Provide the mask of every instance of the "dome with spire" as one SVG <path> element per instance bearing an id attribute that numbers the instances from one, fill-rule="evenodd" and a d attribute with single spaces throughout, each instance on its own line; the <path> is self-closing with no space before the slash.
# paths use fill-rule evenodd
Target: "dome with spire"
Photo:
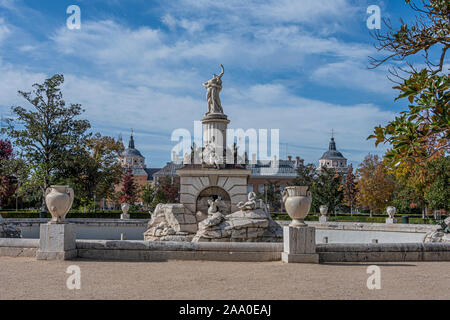
<path id="1" fill-rule="evenodd" d="M 329 146 L 329 150 L 324 153 L 320 159 L 321 160 L 346 160 L 346 159 L 342 154 L 342 153 L 336 150 L 336 144 L 334 138 L 335 137 L 332 137 Z"/>
<path id="2" fill-rule="evenodd" d="M 132 132 L 130 137 L 129 144 L 128 148 L 124 150 L 123 154 L 122 152 L 122 157 L 134 157 L 132 156 L 139 157 L 143 157 L 139 150 L 136 149 L 133 135 L 133 132 Z"/>
<path id="3" fill-rule="evenodd" d="M 318 170 L 324 167 L 328 168 L 332 168 L 344 173 L 347 169 L 347 159 L 343 156 L 341 152 L 337 151 L 336 144 L 334 137 L 334 132 L 333 130 L 330 142 L 328 151 L 325 152 L 319 160 L 319 165 Z"/>

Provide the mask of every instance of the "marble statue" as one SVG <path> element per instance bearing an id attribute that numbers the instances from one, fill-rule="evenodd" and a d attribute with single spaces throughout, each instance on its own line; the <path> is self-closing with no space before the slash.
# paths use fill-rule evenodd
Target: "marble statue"
<path id="1" fill-rule="evenodd" d="M 222 89 L 222 81 L 221 79 L 224 74 L 224 68 L 221 64 L 222 72 L 218 75 L 214 74 L 213 78 L 202 85 L 207 89 L 207 95 L 208 111 L 207 115 L 210 114 L 224 114 L 220 99 L 219 94 Z"/>
<path id="2" fill-rule="evenodd" d="M 256 199 L 256 195 L 254 192 L 250 192 L 248 195 L 248 201 L 244 203 L 245 202 L 239 202 L 237 205 L 237 207 L 243 211 L 247 211 L 256 209 L 257 207 Z"/>

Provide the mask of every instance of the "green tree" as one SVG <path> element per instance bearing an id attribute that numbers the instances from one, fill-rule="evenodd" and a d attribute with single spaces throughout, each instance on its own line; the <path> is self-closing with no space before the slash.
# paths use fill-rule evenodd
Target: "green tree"
<path id="1" fill-rule="evenodd" d="M 324 205 L 328 206 L 330 212 L 334 212 L 336 214 L 342 203 L 343 199 L 343 187 L 342 185 L 343 175 L 339 173 L 331 168 L 323 167 L 317 177 L 314 181 L 310 188 L 313 200 L 311 210 L 318 213 L 320 205 Z"/>
<path id="2" fill-rule="evenodd" d="M 429 187 L 425 192 L 425 199 L 431 209 L 444 209 L 448 211 L 450 208 L 450 182 L 449 184 L 450 176 L 450 157 L 448 156 L 436 159 L 428 163 L 427 165 L 429 176 L 433 182 L 431 183 Z"/>
<path id="3" fill-rule="evenodd" d="M 57 74 L 40 84 L 34 84 L 32 92 L 19 91 L 20 95 L 31 104 L 31 108 L 27 109 L 19 106 L 10 108 L 16 120 L 7 120 L 7 128 L 3 129 L 14 142 L 14 144 L 20 148 L 32 171 L 32 178 L 40 188 L 42 194 L 54 180 L 56 172 L 64 169 L 66 163 L 73 155 L 72 150 L 76 150 L 89 136 L 86 132 L 90 127 L 88 120 L 78 120 L 77 117 L 84 111 L 79 104 L 66 105 L 59 87 L 64 83 L 64 76 Z M 42 206 L 46 206 L 42 197 Z"/>
<path id="4" fill-rule="evenodd" d="M 306 186 L 310 187 L 313 183 L 317 175 L 316 172 L 316 167 L 312 164 L 307 164 L 306 166 L 304 165 L 300 165 L 297 169 L 297 175 L 295 179 L 293 180 L 292 185 L 297 186 Z"/>
<path id="5" fill-rule="evenodd" d="M 11 202 L 11 197 L 15 194 L 17 187 L 17 180 L 15 176 L 7 169 L 10 165 L 14 158 L 13 150 L 11 142 L 7 140 L 0 140 L 0 208 L 1 208 Z"/>
<path id="6" fill-rule="evenodd" d="M 112 199 L 115 191 L 114 186 L 120 183 L 123 174 L 123 170 L 117 160 L 123 150 L 123 144 L 119 141 L 113 138 L 96 133 L 95 135 L 87 139 L 83 145 L 79 145 L 78 149 L 73 151 L 73 156 L 65 162 L 64 168 L 59 172 L 58 177 L 73 186 L 76 192 L 76 196 L 79 202 L 88 203 L 93 203 L 95 199 Z"/>
<path id="7" fill-rule="evenodd" d="M 377 126 L 370 138 L 376 139 L 376 145 L 383 143 L 390 145 L 390 149 L 386 152 L 386 159 L 393 165 L 398 165 L 403 162 L 409 163 L 413 166 L 417 164 L 423 164 L 429 160 L 449 152 L 450 124 L 449 99 L 450 95 L 450 83 L 448 75 L 448 70 L 444 70 L 447 52 L 450 46 L 450 6 L 447 0 L 436 0 L 422 1 L 405 0 L 417 14 L 415 23 L 408 24 L 402 21 L 400 28 L 394 28 L 389 21 L 384 21 L 388 31 L 384 34 L 379 31 L 375 32 L 376 46 L 379 51 L 389 53 L 383 59 L 371 59 L 373 68 L 392 60 L 396 61 L 395 65 L 402 65 L 397 61 L 406 62 L 409 68 L 401 67 L 391 68 L 390 73 L 400 80 L 394 88 L 400 91 L 398 99 L 407 98 L 409 102 L 409 109 L 400 113 L 396 118 L 385 126 Z M 423 56 L 426 67 L 418 71 L 408 59 L 420 54 Z"/>
<path id="8" fill-rule="evenodd" d="M 156 191 L 153 185 L 149 183 L 148 183 L 141 187 L 141 195 L 143 203 L 147 208 L 151 208 L 151 205 L 154 200 L 156 192 Z"/>
<path id="9" fill-rule="evenodd" d="M 280 185 L 275 181 L 270 181 L 270 179 L 264 187 L 264 189 L 263 193 L 257 193 L 257 199 L 261 199 L 270 205 L 270 209 L 273 211 L 277 211 L 281 210 L 281 200 L 282 198 Z"/>
<path id="10" fill-rule="evenodd" d="M 150 207 L 152 211 L 156 208 L 157 204 L 162 203 L 177 203 L 179 199 L 179 184 L 174 181 L 170 176 L 166 176 L 157 183 L 155 189 L 155 195 L 152 203 Z"/>

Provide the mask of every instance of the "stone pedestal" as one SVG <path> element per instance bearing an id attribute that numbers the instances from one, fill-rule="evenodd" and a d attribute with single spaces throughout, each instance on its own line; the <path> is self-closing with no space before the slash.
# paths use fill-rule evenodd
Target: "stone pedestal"
<path id="1" fill-rule="evenodd" d="M 319 219 L 320 224 L 321 223 L 328 222 L 328 217 L 326 216 L 320 216 Z"/>
<path id="2" fill-rule="evenodd" d="M 287 226 L 283 228 L 284 246 L 284 251 L 282 254 L 282 261 L 288 263 L 319 263 L 319 256 L 316 252 L 315 233 L 315 228 L 306 226 L 304 227 L 295 227 Z"/>
<path id="3" fill-rule="evenodd" d="M 386 218 L 386 224 L 392 224 L 397 223 L 397 219 L 393 218 Z"/>
<path id="4" fill-rule="evenodd" d="M 77 257 L 76 242 L 76 226 L 73 224 L 40 224 L 40 248 L 36 255 L 36 260 L 68 260 Z"/>
<path id="5" fill-rule="evenodd" d="M 123 220 L 129 220 L 130 218 L 130 214 L 124 214 L 126 213 L 122 214 L 121 213 L 120 219 Z"/>

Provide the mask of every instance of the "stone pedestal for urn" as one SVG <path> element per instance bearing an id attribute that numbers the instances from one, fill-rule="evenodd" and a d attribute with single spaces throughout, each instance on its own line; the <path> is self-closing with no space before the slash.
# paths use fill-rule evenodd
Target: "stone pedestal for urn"
<path id="1" fill-rule="evenodd" d="M 315 228 L 307 226 L 304 221 L 310 210 L 312 199 L 311 194 L 306 186 L 291 186 L 284 189 L 283 194 L 283 200 L 286 210 L 293 221 L 290 225 L 283 228 L 284 249 L 282 253 L 282 261 L 288 263 L 319 263 L 319 256 L 316 252 L 315 232 Z"/>
<path id="2" fill-rule="evenodd" d="M 316 251 L 315 228 L 306 226 L 302 227 L 296 227 L 286 226 L 283 228 L 284 248 L 282 255 L 282 261 L 288 263 L 319 263 L 319 255 Z"/>
<path id="3" fill-rule="evenodd" d="M 76 242 L 76 226 L 65 222 L 65 218 L 72 205 L 74 198 L 74 191 L 68 186 L 52 186 L 46 190 L 45 197 L 46 204 L 52 216 L 52 220 L 47 224 L 41 224 L 40 229 L 40 247 L 36 255 L 37 260 L 68 260 L 77 257 Z"/>
<path id="4" fill-rule="evenodd" d="M 321 205 L 319 209 L 320 211 L 320 213 L 319 222 L 323 223 L 324 222 L 328 222 L 327 211 L 328 213 L 328 207 L 325 205 Z"/>
<path id="5" fill-rule="evenodd" d="M 397 223 L 397 219 L 394 218 L 396 210 L 396 208 L 392 206 L 390 206 L 386 208 L 389 217 L 387 218 L 386 219 L 386 224 L 392 224 Z"/>
<path id="6" fill-rule="evenodd" d="M 41 224 L 40 229 L 40 247 L 36 255 L 36 260 L 69 260 L 77 257 L 76 242 L 76 226 L 73 224 L 68 224 L 61 223 L 57 224 Z"/>
<path id="7" fill-rule="evenodd" d="M 122 220 L 126 220 L 130 219 L 130 215 L 128 214 L 129 208 L 130 210 L 130 205 L 126 203 L 123 203 L 121 206 L 121 208 L 123 213 L 121 214 L 121 218 Z"/>

